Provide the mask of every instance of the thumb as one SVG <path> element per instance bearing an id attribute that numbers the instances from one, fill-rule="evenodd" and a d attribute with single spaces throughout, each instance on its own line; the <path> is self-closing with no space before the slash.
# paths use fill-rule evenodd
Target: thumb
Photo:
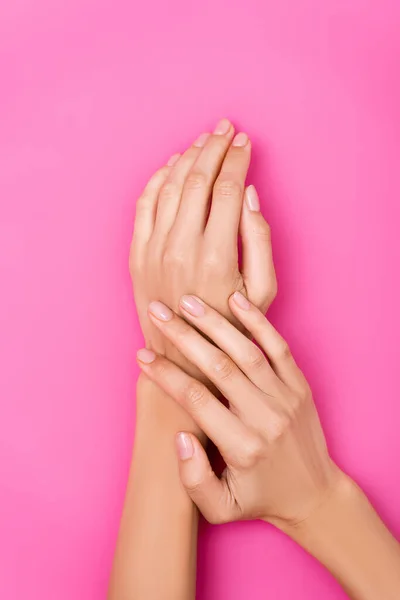
<path id="1" fill-rule="evenodd" d="M 239 519 L 240 511 L 228 485 L 226 478 L 218 479 L 211 466 L 205 450 L 197 438 L 192 434 L 181 432 L 176 435 L 176 442 L 179 461 L 179 468 L 181 481 L 187 492 L 208 522 L 218 524 Z"/>
<path id="2" fill-rule="evenodd" d="M 273 260 L 270 230 L 269 226 L 261 212 L 258 194 L 254 185 L 246 187 L 240 225 L 240 233 L 242 240 L 242 273 L 249 299 L 264 312 L 269 308 L 277 293 L 277 284 Z"/>

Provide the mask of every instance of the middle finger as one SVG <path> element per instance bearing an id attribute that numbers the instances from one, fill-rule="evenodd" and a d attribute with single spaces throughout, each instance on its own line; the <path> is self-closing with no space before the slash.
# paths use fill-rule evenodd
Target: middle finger
<path id="1" fill-rule="evenodd" d="M 177 236 L 183 235 L 189 238 L 204 231 L 209 210 L 209 203 L 214 183 L 217 177 L 234 134 L 234 129 L 232 125 L 226 118 L 219 122 L 212 135 L 208 137 L 202 150 L 189 172 L 183 187 L 183 191 L 175 226 Z"/>
<path id="2" fill-rule="evenodd" d="M 276 391 L 279 386 L 279 382 L 264 353 L 247 337 L 219 313 L 195 296 L 185 295 L 180 300 L 180 306 L 185 318 L 217 345 L 220 349 L 224 351 L 253 383 L 261 390 L 270 394 Z"/>

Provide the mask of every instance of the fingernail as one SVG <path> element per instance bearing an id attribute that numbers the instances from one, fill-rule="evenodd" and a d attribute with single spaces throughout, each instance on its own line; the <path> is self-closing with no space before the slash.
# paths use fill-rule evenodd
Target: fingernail
<path id="1" fill-rule="evenodd" d="M 224 135 L 228 133 L 231 127 L 231 123 L 227 119 L 223 119 L 218 122 L 218 123 L 214 130 L 214 134 L 220 135 Z"/>
<path id="2" fill-rule="evenodd" d="M 255 185 L 251 185 L 246 188 L 245 197 L 247 205 L 250 211 L 257 212 L 261 211 L 260 210 L 260 206 L 259 197 L 256 188 L 253 186 Z"/>
<path id="3" fill-rule="evenodd" d="M 146 364 L 150 364 L 151 363 L 155 360 L 156 356 L 154 352 L 145 348 L 138 350 L 137 355 L 137 359 L 141 362 Z"/>
<path id="4" fill-rule="evenodd" d="M 235 292 L 233 295 L 233 299 L 236 304 L 242 309 L 245 310 L 249 310 L 251 306 L 250 302 L 245 297 L 244 295 L 239 292 Z"/>
<path id="5" fill-rule="evenodd" d="M 176 439 L 178 454 L 180 459 L 184 461 L 189 459 L 193 457 L 194 451 L 193 443 L 192 442 L 191 437 L 187 434 L 181 432 L 177 434 Z"/>
<path id="6" fill-rule="evenodd" d="M 151 314 L 158 319 L 163 321 L 167 321 L 171 320 L 173 316 L 173 312 L 166 306 L 160 302 L 157 301 L 150 303 L 148 309 Z"/>
<path id="7" fill-rule="evenodd" d="M 200 148 L 204 146 L 209 136 L 209 133 L 204 133 L 200 135 L 194 143 L 193 145 Z"/>
<path id="8" fill-rule="evenodd" d="M 248 141 L 248 136 L 244 133 L 238 133 L 233 140 L 232 145 L 236 147 L 242 147 L 246 145 Z"/>
<path id="9" fill-rule="evenodd" d="M 180 303 L 183 309 L 193 316 L 199 317 L 204 315 L 205 311 L 204 306 L 200 303 L 198 299 L 193 296 L 186 295 L 181 298 Z"/>
<path id="10" fill-rule="evenodd" d="M 168 166 L 173 166 L 179 159 L 181 155 L 178 153 L 170 157 L 170 158 L 167 163 Z"/>

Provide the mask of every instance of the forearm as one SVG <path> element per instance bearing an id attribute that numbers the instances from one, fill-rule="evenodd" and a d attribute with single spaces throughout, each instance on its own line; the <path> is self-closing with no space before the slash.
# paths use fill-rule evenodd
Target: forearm
<path id="1" fill-rule="evenodd" d="M 361 490 L 349 478 L 344 478 L 342 483 L 309 519 L 293 528 L 288 532 L 290 536 L 326 566 L 353 600 L 397 600 L 400 596 L 400 545 L 387 529 Z"/>
<path id="2" fill-rule="evenodd" d="M 151 382 L 142 378 L 138 381 L 137 398 L 137 418 L 134 453 L 128 484 L 109 593 L 109 600 L 188 600 L 195 597 L 196 549 L 197 543 L 197 510 L 180 483 L 175 446 L 175 434 L 182 428 L 188 428 L 189 422 L 186 413 L 177 409 L 176 405 Z"/>

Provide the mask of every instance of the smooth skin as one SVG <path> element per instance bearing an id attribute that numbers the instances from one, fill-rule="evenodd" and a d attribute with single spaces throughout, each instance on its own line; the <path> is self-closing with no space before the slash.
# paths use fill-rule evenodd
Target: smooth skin
<path id="1" fill-rule="evenodd" d="M 149 317 L 158 331 L 204 374 L 227 399 L 230 406 L 223 405 L 209 388 L 166 358 L 146 349 L 138 351 L 138 361 L 142 371 L 180 405 L 218 447 L 226 463 L 226 469 L 220 479 L 214 474 L 202 445 L 194 434 L 183 430 L 177 436 L 181 480 L 189 495 L 210 522 L 219 523 L 241 519 L 262 519 L 275 525 L 299 543 L 331 571 L 354 600 L 395 600 L 400 598 L 400 546 L 384 525 L 361 490 L 330 458 L 311 392 L 286 343 L 258 308 L 238 291 L 229 298 L 229 306 L 237 321 L 255 338 L 258 347 L 208 304 L 192 295 L 182 296 L 180 304 L 181 318 L 168 307 L 155 303 L 149 304 Z"/>
<path id="2" fill-rule="evenodd" d="M 130 269 L 138 314 L 147 349 L 165 356 L 184 371 L 206 383 L 206 376 L 158 328 L 148 314 L 148 303 L 154 300 L 161 311 L 164 302 L 179 312 L 179 300 L 183 293 L 198 294 L 238 328 L 244 329 L 231 310 L 227 299 L 238 290 L 265 312 L 275 296 L 277 288 L 272 256 L 269 226 L 261 213 L 255 186 L 244 186 L 251 157 L 251 143 L 245 133 L 235 134 L 232 124 L 224 119 L 217 124 L 213 134 L 203 134 L 182 155 L 176 154 L 151 178 L 137 202 L 135 224 L 130 256 Z M 109 589 L 109 600 L 189 600 L 195 597 L 196 549 L 197 543 L 197 509 L 181 484 L 175 450 L 175 435 L 180 431 L 192 432 L 206 444 L 206 437 L 192 417 L 147 376 L 140 375 L 137 387 L 137 410 L 135 446 Z M 238 259 L 238 236 L 241 237 L 243 254 L 241 266 Z"/>
<path id="3" fill-rule="evenodd" d="M 148 318 L 147 308 L 150 301 L 158 300 L 179 311 L 179 297 L 188 292 L 199 295 L 240 329 L 241 325 L 229 309 L 228 298 L 235 291 L 240 291 L 265 312 L 275 297 L 277 290 L 268 225 L 261 213 L 257 193 L 252 185 L 246 189 L 246 202 L 244 203 L 245 182 L 251 158 L 251 144 L 246 134 L 240 133 L 235 136 L 233 126 L 225 118 L 217 126 L 213 135 L 202 134 L 182 156 L 174 155 L 167 165 L 153 176 L 137 203 L 136 219 L 130 257 L 130 265 L 136 305 L 147 347 L 166 355 L 190 372 L 194 366 L 178 352 L 175 346 L 166 340 Z M 241 267 L 238 260 L 238 233 L 242 239 L 243 257 Z M 200 378 L 202 373 L 195 371 Z"/>

